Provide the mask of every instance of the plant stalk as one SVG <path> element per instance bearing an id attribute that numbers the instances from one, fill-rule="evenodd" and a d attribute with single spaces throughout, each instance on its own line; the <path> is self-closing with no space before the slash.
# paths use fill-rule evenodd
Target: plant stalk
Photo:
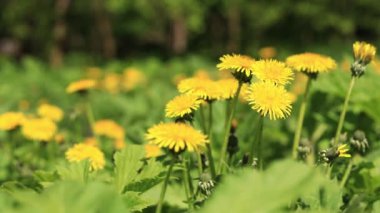
<path id="1" fill-rule="evenodd" d="M 162 211 L 163 203 L 165 195 L 169 180 L 170 176 L 171 173 L 175 163 L 175 159 L 173 156 L 173 158 L 168 169 L 164 182 L 162 188 L 159 199 L 157 207 L 155 212 L 157 213 L 161 213 Z"/>
<path id="2" fill-rule="evenodd" d="M 208 133 L 209 143 L 206 144 L 207 148 L 207 155 L 209 163 L 210 171 L 211 175 L 213 180 L 215 180 L 216 176 L 216 172 L 215 165 L 212 153 L 212 149 L 211 145 L 212 139 L 212 132 L 213 110 L 212 103 L 209 103 L 209 115 L 208 120 L 209 118 L 208 127 Z"/>
<path id="3" fill-rule="evenodd" d="M 337 130 L 335 136 L 334 142 L 333 144 L 334 146 L 338 145 L 339 141 L 339 140 L 343 126 L 348 105 L 350 98 L 355 82 L 357 78 L 358 77 L 352 77 L 351 80 L 347 93 L 345 99 L 342 111 L 340 115 L 340 117 Z"/>
<path id="4" fill-rule="evenodd" d="M 340 187 L 343 188 L 345 185 L 348 179 L 352 169 L 353 164 L 353 160 L 351 158 L 349 162 L 349 163 L 346 169 L 343 177 L 340 183 Z"/>
<path id="5" fill-rule="evenodd" d="M 292 155 L 293 159 L 297 159 L 298 155 L 298 148 L 300 141 L 302 132 L 303 124 L 304 119 L 307 105 L 307 101 L 308 101 L 312 79 L 309 78 L 311 77 L 307 77 L 306 87 L 301 105 L 298 118 L 295 134 L 294 140 L 293 142 Z"/>
<path id="6" fill-rule="evenodd" d="M 241 89 L 243 83 L 239 81 L 238 87 L 232 102 L 231 105 L 227 118 L 227 122 L 225 124 L 224 136 L 223 141 L 221 153 L 218 170 L 218 174 L 221 174 L 223 171 L 224 166 L 225 162 L 227 149 L 229 133 L 230 133 L 230 129 L 233 117 L 234 117 L 235 111 L 236 106 Z"/>

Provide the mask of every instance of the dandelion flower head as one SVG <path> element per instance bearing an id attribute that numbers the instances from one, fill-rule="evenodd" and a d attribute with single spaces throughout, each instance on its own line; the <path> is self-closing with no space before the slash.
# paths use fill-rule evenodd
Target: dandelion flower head
<path id="1" fill-rule="evenodd" d="M 358 41 L 353 44 L 353 52 L 355 60 L 361 61 L 365 64 L 367 64 L 371 62 L 374 58 L 376 53 L 376 48 L 372 45 L 368 43 L 364 42 L 358 42 Z"/>
<path id="2" fill-rule="evenodd" d="M 66 89 L 66 92 L 70 94 L 72 93 L 81 92 L 87 91 L 87 90 L 95 88 L 96 84 L 96 81 L 91 79 L 85 79 L 77 81 L 76 81 L 69 84 Z"/>
<path id="3" fill-rule="evenodd" d="M 235 54 L 229 55 L 231 54 L 227 54 L 220 57 L 220 63 L 216 65 L 219 70 L 232 70 L 235 72 L 245 73 L 246 77 L 250 77 L 252 74 L 252 66 L 254 61 L 251 57 L 243 55 Z"/>
<path id="4" fill-rule="evenodd" d="M 23 113 L 17 112 L 7 112 L 0 115 L 0 130 L 2 130 L 7 131 L 12 130 L 20 126 L 25 121 L 25 117 Z"/>
<path id="5" fill-rule="evenodd" d="M 198 152 L 202 150 L 208 142 L 207 137 L 199 131 L 195 129 L 191 126 L 184 123 L 162 123 L 149 128 L 146 137 L 150 144 L 154 144 L 162 148 L 167 148 L 177 153 L 186 150 L 190 152 L 194 151 Z"/>
<path id="6" fill-rule="evenodd" d="M 292 99 L 290 94 L 281 86 L 276 86 L 272 83 L 268 82 L 258 82 L 250 85 L 248 93 L 247 98 L 251 107 L 263 116 L 269 115 L 270 120 L 275 120 L 285 118 L 290 115 L 291 109 L 291 105 Z"/>
<path id="7" fill-rule="evenodd" d="M 83 160 L 88 159 L 90 163 L 90 170 L 99 170 L 104 168 L 105 164 L 105 160 L 103 152 L 98 148 L 95 146 L 90 145 L 81 143 L 77 144 L 74 145 L 74 146 L 67 150 L 65 154 L 66 158 L 69 162 L 79 162 Z"/>
<path id="8" fill-rule="evenodd" d="M 58 107 L 53 105 L 47 104 L 43 104 L 38 107 L 37 112 L 38 115 L 44 118 L 50 119 L 55 122 L 62 120 L 64 114 L 62 110 Z"/>
<path id="9" fill-rule="evenodd" d="M 183 117 L 186 115 L 188 115 L 197 110 L 202 102 L 203 101 L 197 98 L 199 97 L 192 95 L 183 94 L 178 96 L 177 96 L 167 103 L 165 111 L 166 111 L 166 117 L 171 118 Z"/>
<path id="10" fill-rule="evenodd" d="M 95 134 L 100 136 L 104 136 L 115 139 L 124 139 L 125 133 L 124 129 L 118 124 L 114 121 L 109 119 L 106 119 L 102 120 L 96 121 L 94 125 L 93 124 L 93 129 Z"/>
<path id="11" fill-rule="evenodd" d="M 56 125 L 52 120 L 45 118 L 31 118 L 25 120 L 22 125 L 22 134 L 27 138 L 31 140 L 41 141 L 46 142 L 50 141 L 54 136 L 57 130 L 57 126 Z"/>
<path id="12" fill-rule="evenodd" d="M 259 80 L 271 82 L 277 85 L 284 85 L 288 83 L 289 83 L 289 81 L 293 80 L 293 73 L 291 69 L 287 67 L 285 63 L 275 60 L 270 59 L 266 60 L 262 60 L 256 61 L 253 64 L 253 73 Z"/>
<path id="13" fill-rule="evenodd" d="M 301 53 L 303 54 L 298 54 L 290 56 L 286 59 L 286 64 L 290 67 L 294 69 L 295 71 L 309 73 L 320 73 L 327 72 L 336 68 L 336 62 L 331 58 L 330 57 L 314 53 Z"/>
<path id="14" fill-rule="evenodd" d="M 188 78 L 181 81 L 178 85 L 178 89 L 180 93 L 192 95 L 204 100 L 218 100 L 222 97 L 222 92 L 220 87 L 215 81 L 207 79 L 197 78 L 193 77 L 195 78 Z"/>

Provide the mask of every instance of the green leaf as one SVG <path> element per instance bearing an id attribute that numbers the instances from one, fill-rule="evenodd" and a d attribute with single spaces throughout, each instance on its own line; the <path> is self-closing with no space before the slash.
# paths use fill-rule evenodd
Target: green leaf
<path id="1" fill-rule="evenodd" d="M 324 186 L 326 179 L 318 170 L 290 160 L 286 160 L 280 162 L 274 163 L 267 171 L 261 172 L 249 170 L 245 170 L 237 176 L 235 175 L 226 177 L 222 183 L 218 187 L 209 201 L 201 212 L 229 212 L 231 208 L 236 212 L 279 212 L 288 206 L 290 202 L 294 201 L 304 195 L 311 195 L 319 190 Z"/>
<path id="2" fill-rule="evenodd" d="M 59 166 L 57 167 L 57 171 L 62 180 L 82 181 L 86 181 L 88 173 L 89 165 L 89 161 L 87 160 L 82 160 L 84 161 L 70 163 L 65 165 Z"/>
<path id="3" fill-rule="evenodd" d="M 129 191 L 138 192 L 142 193 L 146 191 L 160 183 L 162 180 L 162 178 L 160 178 L 156 177 L 158 178 L 154 178 L 144 179 L 139 181 L 135 181 L 129 184 L 125 187 L 124 191 Z"/>
<path id="4" fill-rule="evenodd" d="M 115 168 L 115 176 L 114 183 L 117 191 L 121 193 L 126 185 L 127 185 L 135 179 L 138 174 L 138 170 L 142 167 L 143 163 L 141 160 L 145 155 L 145 151 L 143 146 L 135 145 L 128 145 L 126 148 L 114 154 Z"/>
<path id="5" fill-rule="evenodd" d="M 138 211 L 140 212 L 145 208 L 154 204 L 155 204 L 155 202 L 150 200 L 143 199 L 137 192 L 126 192 L 123 196 L 126 205 L 130 211 Z"/>
<path id="6" fill-rule="evenodd" d="M 40 194 L 28 192 L 18 192 L 12 193 L 13 199 L 19 203 L 18 212 L 37 213 L 62 212 L 125 212 L 129 212 L 128 206 L 124 203 L 124 198 L 117 193 L 112 187 L 103 183 L 94 182 L 88 183 L 68 181 L 66 182 L 58 182 L 45 190 Z"/>

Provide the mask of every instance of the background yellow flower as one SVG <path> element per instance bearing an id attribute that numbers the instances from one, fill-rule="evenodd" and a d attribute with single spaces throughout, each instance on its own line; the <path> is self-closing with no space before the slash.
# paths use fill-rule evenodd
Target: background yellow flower
<path id="1" fill-rule="evenodd" d="M 55 123 L 49 119 L 43 118 L 32 118 L 24 121 L 22 125 L 22 134 L 27 138 L 31 140 L 41 141 L 48 142 L 52 139 L 55 134 L 57 130 L 57 127 Z"/>
<path id="2" fill-rule="evenodd" d="M 66 151 L 65 155 L 67 160 L 70 162 L 79 162 L 83 160 L 88 159 L 90 162 L 90 169 L 93 170 L 99 170 L 104 168 L 105 164 L 105 160 L 103 152 L 98 148 L 96 146 L 80 143 L 81 144 L 76 144 L 72 147 Z"/>
<path id="3" fill-rule="evenodd" d="M 66 92 L 70 94 L 71 93 L 79 92 L 84 91 L 95 88 L 96 84 L 96 81 L 91 79 L 83 79 L 85 80 L 81 80 L 73 82 L 68 85 L 66 89 Z"/>
<path id="4" fill-rule="evenodd" d="M 117 139 L 124 139 L 125 133 L 124 129 L 118 124 L 115 121 L 107 119 L 102 120 L 96 121 L 94 125 L 93 124 L 93 129 L 95 134 L 101 136 L 106 136 L 110 138 Z"/>
<path id="5" fill-rule="evenodd" d="M 58 107 L 53 105 L 47 104 L 43 104 L 39 106 L 37 110 L 38 115 L 44 118 L 50 119 L 53 121 L 57 122 L 61 120 L 62 120 L 64 114 L 62 110 Z"/>
<path id="6" fill-rule="evenodd" d="M 25 117 L 23 113 L 17 112 L 7 112 L 0 115 L 0 130 L 3 130 L 8 131 L 14 129 L 19 126 L 25 121 Z"/>

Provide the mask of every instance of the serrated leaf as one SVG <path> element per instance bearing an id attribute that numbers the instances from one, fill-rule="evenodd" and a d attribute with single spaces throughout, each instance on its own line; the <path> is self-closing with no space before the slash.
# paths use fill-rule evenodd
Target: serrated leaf
<path id="1" fill-rule="evenodd" d="M 129 191 L 138 192 L 142 193 L 148 190 L 158 184 L 162 181 L 162 178 L 158 178 L 158 177 L 156 178 L 144 179 L 139 181 L 135 181 L 129 184 L 125 187 L 124 191 Z"/>
<path id="2" fill-rule="evenodd" d="M 161 163 L 158 162 L 154 159 L 152 158 L 148 160 L 146 165 L 144 166 L 139 174 L 136 179 L 136 181 L 142 180 L 145 179 L 151 179 L 156 177 L 165 171 Z"/>
<path id="3" fill-rule="evenodd" d="M 323 175 L 317 170 L 300 163 L 289 160 L 274 163 L 266 172 L 261 172 L 248 170 L 243 172 L 237 176 L 230 176 L 226 178 L 214 192 L 212 196 L 201 212 L 230 212 L 230 208 L 237 212 L 278 212 L 287 206 L 290 202 L 295 200 L 303 195 L 312 193 L 319 190 L 324 183 L 325 179 Z"/>
<path id="4" fill-rule="evenodd" d="M 151 205 L 155 204 L 155 202 L 150 200 L 145 199 L 140 196 L 139 193 L 135 192 L 126 192 L 123 196 L 125 203 L 127 207 L 130 211 L 137 211 L 141 212 L 144 209 Z"/>
<path id="5" fill-rule="evenodd" d="M 103 183 L 94 182 L 86 183 L 80 182 L 67 181 L 63 182 L 57 182 L 43 191 L 42 193 L 20 192 L 12 193 L 13 199 L 19 203 L 17 212 L 34 213 L 65 212 L 130 212 L 122 197 L 111 187 Z"/>
<path id="6" fill-rule="evenodd" d="M 65 165 L 58 166 L 57 168 L 57 172 L 63 181 L 64 180 L 81 181 L 85 181 L 86 177 L 88 174 L 89 165 L 89 161 L 87 160 L 82 160 L 84 161 L 70 163 Z"/>
<path id="7" fill-rule="evenodd" d="M 145 151 L 143 146 L 135 145 L 129 145 L 121 151 L 117 152 L 114 156 L 115 166 L 115 176 L 114 183 L 117 191 L 121 193 L 126 185 L 130 183 L 130 182 L 134 180 L 138 174 L 138 170 L 142 167 L 143 163 L 141 160 L 145 155 Z"/>

